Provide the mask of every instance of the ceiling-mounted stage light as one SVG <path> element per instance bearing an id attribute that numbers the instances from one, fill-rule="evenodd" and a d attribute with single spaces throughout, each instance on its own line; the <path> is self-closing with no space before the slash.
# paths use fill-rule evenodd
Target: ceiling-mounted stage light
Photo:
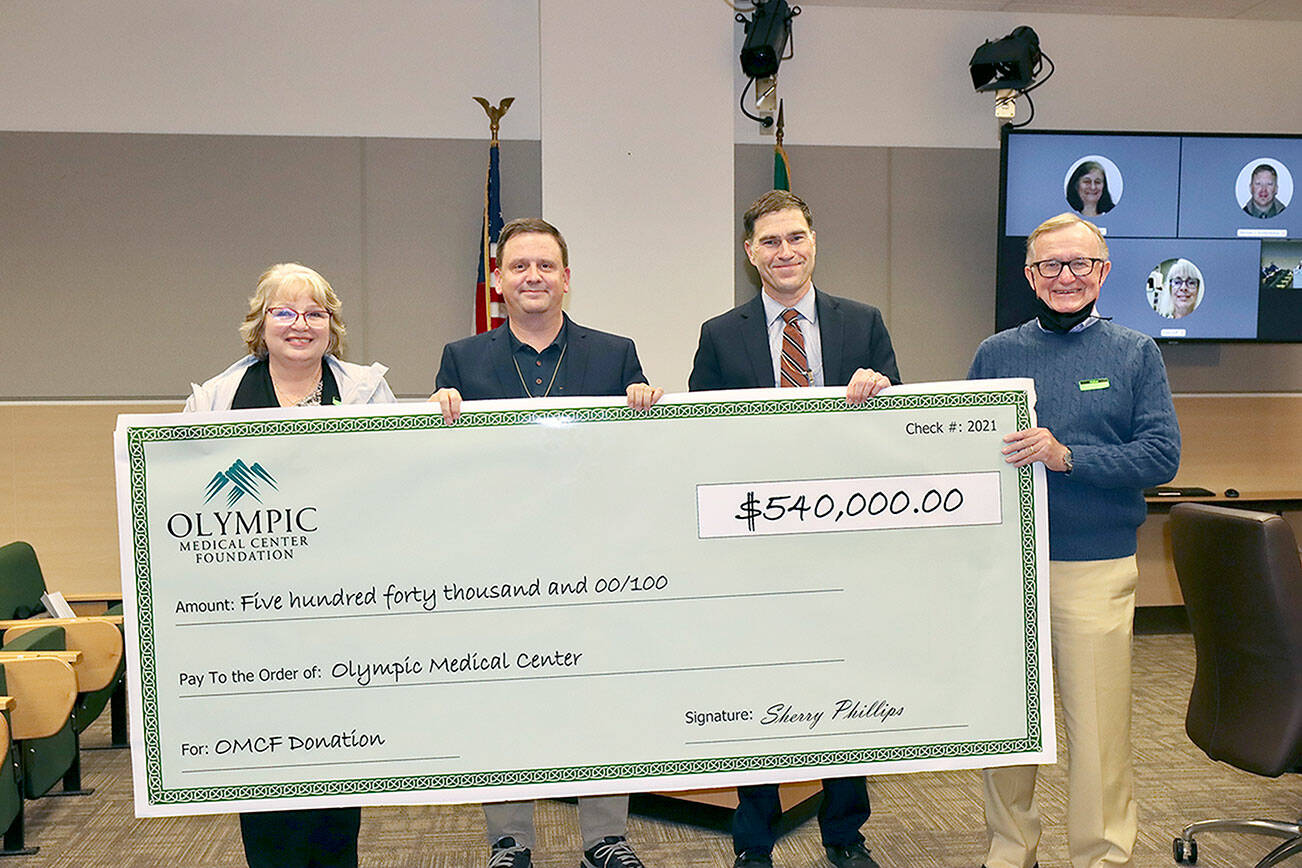
<path id="1" fill-rule="evenodd" d="M 1019 26 L 1006 36 L 994 41 L 987 41 L 977 48 L 968 64 L 974 88 L 978 92 L 995 91 L 995 116 L 1002 122 L 1008 122 L 1015 116 L 1017 96 L 1026 96 L 1031 112 L 1030 118 L 1018 126 L 1026 126 L 1034 116 L 1034 105 L 1028 93 L 1043 84 L 1054 72 L 1053 60 L 1041 51 L 1038 35 L 1030 26 Z M 1041 78 L 1040 74 L 1043 62 L 1049 62 L 1049 72 Z"/>
<path id="2" fill-rule="evenodd" d="M 800 13 L 800 7 L 790 7 L 787 0 L 756 0 L 753 11 L 753 17 L 749 19 L 740 12 L 735 19 L 744 25 L 746 37 L 740 56 L 742 70 L 748 78 L 765 78 L 775 75 L 784 56 L 791 33 L 791 19 Z"/>
<path id="3" fill-rule="evenodd" d="M 786 54 L 791 38 L 791 20 L 802 12 L 799 6 L 790 6 L 787 0 L 754 0 L 750 18 L 740 11 L 736 16 L 736 22 L 743 24 L 745 39 L 740 54 L 741 67 L 748 80 L 741 97 L 740 108 L 745 116 L 759 123 L 764 130 L 772 129 L 773 113 L 778 107 L 776 75 L 781 62 L 792 55 Z M 752 114 L 746 107 L 746 93 L 753 86 L 755 90 L 755 109 L 760 114 Z"/>
<path id="4" fill-rule="evenodd" d="M 1024 90 L 1034 81 L 1039 72 L 1042 56 L 1038 36 L 1030 26 L 1019 26 L 1007 36 L 995 41 L 987 41 L 977 48 L 970 61 L 969 66 L 974 88 L 979 92 L 1001 89 Z"/>

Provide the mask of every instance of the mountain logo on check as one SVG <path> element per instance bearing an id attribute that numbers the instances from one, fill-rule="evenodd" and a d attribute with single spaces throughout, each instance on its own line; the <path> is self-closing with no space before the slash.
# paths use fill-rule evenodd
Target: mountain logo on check
<path id="1" fill-rule="evenodd" d="M 205 503 L 209 502 L 220 492 L 229 486 L 227 493 L 227 507 L 232 506 L 246 495 L 261 503 L 259 495 L 260 480 L 269 485 L 274 490 L 278 490 L 274 477 L 257 462 L 249 466 L 241 458 L 237 460 L 224 471 L 217 472 L 208 483 Z"/>

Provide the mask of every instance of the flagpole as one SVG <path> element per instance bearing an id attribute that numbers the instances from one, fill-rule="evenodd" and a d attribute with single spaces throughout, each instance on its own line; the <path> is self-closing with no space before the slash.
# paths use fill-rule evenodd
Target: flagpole
<path id="1" fill-rule="evenodd" d="M 490 196 L 492 181 L 494 157 L 499 146 L 499 128 L 501 119 L 514 101 L 513 97 L 503 98 L 496 107 L 483 97 L 472 97 L 486 113 L 490 122 L 490 148 L 485 180 L 481 227 L 481 267 L 484 277 L 482 296 L 480 300 L 484 314 L 481 321 L 478 312 L 479 304 L 476 305 L 475 332 L 491 330 L 492 326 L 492 268 Z"/>
<path id="2" fill-rule="evenodd" d="M 775 131 L 774 176 L 773 189 L 790 190 L 790 171 L 788 158 L 783 145 L 785 120 L 784 119 L 784 101 L 780 101 Z"/>

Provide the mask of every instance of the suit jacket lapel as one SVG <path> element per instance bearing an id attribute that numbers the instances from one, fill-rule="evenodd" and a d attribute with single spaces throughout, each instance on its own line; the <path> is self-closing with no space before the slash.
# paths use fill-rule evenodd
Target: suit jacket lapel
<path id="1" fill-rule="evenodd" d="M 770 349 L 765 312 L 761 293 L 738 311 L 742 318 L 741 331 L 742 344 L 752 368 L 756 387 L 772 387 L 776 385 L 773 372 L 773 361 Z"/>
<path id="2" fill-rule="evenodd" d="M 498 382 L 498 394 L 503 397 L 526 397 L 512 354 L 510 337 L 507 332 L 508 326 L 505 322 L 492 332 L 492 341 L 490 349 L 493 372 Z"/>
<path id="3" fill-rule="evenodd" d="M 590 358 L 587 328 L 577 325 L 565 315 L 565 328 L 567 333 L 565 354 L 559 379 L 565 385 L 565 395 L 585 395 L 590 393 L 585 387 Z"/>
<path id="4" fill-rule="evenodd" d="M 844 349 L 844 323 L 837 300 L 821 292 L 816 292 L 815 298 L 818 317 L 822 357 L 824 386 L 838 386 L 847 384 L 848 379 L 842 376 Z"/>

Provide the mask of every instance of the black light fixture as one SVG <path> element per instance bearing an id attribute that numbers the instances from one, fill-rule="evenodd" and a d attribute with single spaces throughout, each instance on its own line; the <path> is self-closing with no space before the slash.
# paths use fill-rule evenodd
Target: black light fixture
<path id="1" fill-rule="evenodd" d="M 986 42 L 976 49 L 969 64 L 973 84 L 976 91 L 1006 90 L 1023 91 L 1029 87 L 1039 73 L 1042 59 L 1038 35 L 1030 26 L 1019 26 L 1008 35 L 998 40 Z"/>
<path id="2" fill-rule="evenodd" d="M 791 19 L 800 13 L 800 7 L 791 7 L 786 0 L 755 0 L 752 18 L 748 19 L 741 13 L 737 13 L 736 20 L 744 25 L 745 41 L 740 54 L 740 61 L 744 74 L 750 79 L 767 78 L 776 74 L 784 55 L 791 32 Z"/>

